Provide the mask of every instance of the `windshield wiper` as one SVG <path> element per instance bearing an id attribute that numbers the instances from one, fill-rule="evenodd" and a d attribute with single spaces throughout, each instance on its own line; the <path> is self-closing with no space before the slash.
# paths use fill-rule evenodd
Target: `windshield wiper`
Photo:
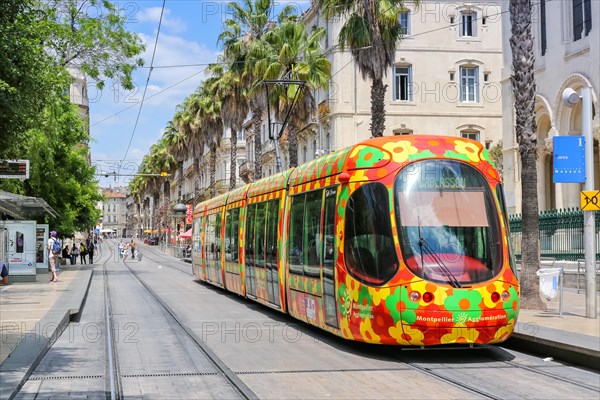
<path id="1" fill-rule="evenodd" d="M 462 288 L 462 286 L 456 277 L 452 273 L 437 254 L 431 248 L 426 241 L 424 237 L 422 237 L 419 224 L 418 230 L 419 234 L 419 242 L 418 242 L 421 252 L 421 265 L 423 265 L 423 250 L 429 255 L 442 271 L 447 278 L 449 284 L 456 288 Z"/>

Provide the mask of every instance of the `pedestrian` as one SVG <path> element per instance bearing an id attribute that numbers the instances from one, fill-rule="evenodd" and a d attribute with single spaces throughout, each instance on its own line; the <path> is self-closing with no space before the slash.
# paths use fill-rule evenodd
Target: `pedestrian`
<path id="1" fill-rule="evenodd" d="M 135 240 L 131 240 L 130 249 L 131 247 L 131 259 L 135 259 L 135 253 L 136 245 L 134 241 Z"/>
<path id="2" fill-rule="evenodd" d="M 62 255 L 61 255 L 64 260 L 65 258 L 65 261 L 70 258 L 69 248 L 68 245 L 65 245 L 62 251 Z"/>
<path id="3" fill-rule="evenodd" d="M 80 252 L 80 260 L 82 265 L 85 264 L 86 264 L 86 260 L 87 250 L 83 242 L 81 242 L 79 246 Z"/>
<path id="4" fill-rule="evenodd" d="M 8 285 L 9 281 L 9 272 L 7 267 L 5 263 L 1 261 L 0 262 L 0 284 L 7 285 Z"/>
<path id="5" fill-rule="evenodd" d="M 58 282 L 56 270 L 58 263 L 58 259 L 61 252 L 61 246 L 60 242 L 57 238 L 57 234 L 56 231 L 51 231 L 47 246 L 48 250 L 49 270 L 51 273 L 51 277 L 50 282 Z"/>
<path id="6" fill-rule="evenodd" d="M 79 255 L 79 248 L 75 242 L 74 241 L 71 251 L 71 265 L 76 265 L 76 262 Z"/>
<path id="7" fill-rule="evenodd" d="M 91 266 L 94 262 L 93 260 L 95 248 L 94 249 L 94 244 L 91 240 L 87 248 L 88 252 L 88 257 L 89 263 Z"/>

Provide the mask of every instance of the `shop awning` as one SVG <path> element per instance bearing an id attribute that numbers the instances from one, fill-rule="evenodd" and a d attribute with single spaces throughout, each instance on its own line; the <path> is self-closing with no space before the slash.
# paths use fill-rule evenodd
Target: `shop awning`
<path id="1" fill-rule="evenodd" d="M 192 236 L 192 229 L 189 229 L 189 230 L 179 235 L 179 238 L 191 238 Z"/>
<path id="2" fill-rule="evenodd" d="M 54 209 L 49 205 L 48 205 L 44 199 L 35 197 L 24 196 L 4 191 L 0 191 L 0 213 L 4 213 L 18 220 L 23 220 L 40 215 L 49 215 L 56 218 L 58 215 Z"/>

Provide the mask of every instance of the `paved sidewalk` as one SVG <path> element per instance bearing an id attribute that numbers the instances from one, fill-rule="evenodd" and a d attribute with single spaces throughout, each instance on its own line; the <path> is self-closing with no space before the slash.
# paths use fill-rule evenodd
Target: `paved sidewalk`
<path id="1" fill-rule="evenodd" d="M 593 369 L 600 370 L 600 312 L 597 319 L 585 318 L 586 312 L 586 300 L 585 293 L 578 294 L 575 289 L 565 288 L 563 294 L 563 315 L 559 317 L 559 298 L 547 303 L 548 307 L 546 311 L 521 309 L 515 331 L 509 343 L 513 343 L 518 347 L 543 355 L 585 366 Z M 597 292 L 596 301 L 600 308 L 600 297 Z"/>
<path id="2" fill-rule="evenodd" d="M 14 396 L 52 345 L 68 325 L 71 317 L 79 312 L 84 302 L 92 277 L 93 269 L 89 266 L 68 267 L 59 274 L 59 283 L 47 283 L 47 276 L 38 276 L 39 282 L 24 283 L 13 283 L 7 286 L 0 286 L 0 399 L 10 399 Z M 507 344 L 530 351 L 535 351 L 541 355 L 585 365 L 600 371 L 600 319 L 585 319 L 585 294 L 577 294 L 575 290 L 565 289 L 563 302 L 564 308 L 562 318 L 558 314 L 558 299 L 551 302 L 547 311 L 531 310 L 521 310 L 515 333 Z"/>
<path id="3" fill-rule="evenodd" d="M 91 281 L 92 273 L 92 266 L 82 266 L 78 268 L 68 267 L 59 272 L 58 282 L 48 283 L 49 275 L 38 276 L 38 282 L 27 282 L 13 283 L 7 286 L 0 286 L 0 399 L 9 399 L 14 396 L 52 345 L 68 325 L 72 315 L 79 313 Z"/>

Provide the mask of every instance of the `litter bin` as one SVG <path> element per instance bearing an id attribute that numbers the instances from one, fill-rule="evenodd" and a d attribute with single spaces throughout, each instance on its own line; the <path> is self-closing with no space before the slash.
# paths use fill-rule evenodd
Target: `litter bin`
<path id="1" fill-rule="evenodd" d="M 539 292 L 541 299 L 549 302 L 554 299 L 560 292 L 559 305 L 559 315 L 562 316 L 562 312 L 563 306 L 562 302 L 563 298 L 563 281 L 562 277 L 563 273 L 563 267 L 557 268 L 541 268 L 536 272 L 539 277 Z"/>

